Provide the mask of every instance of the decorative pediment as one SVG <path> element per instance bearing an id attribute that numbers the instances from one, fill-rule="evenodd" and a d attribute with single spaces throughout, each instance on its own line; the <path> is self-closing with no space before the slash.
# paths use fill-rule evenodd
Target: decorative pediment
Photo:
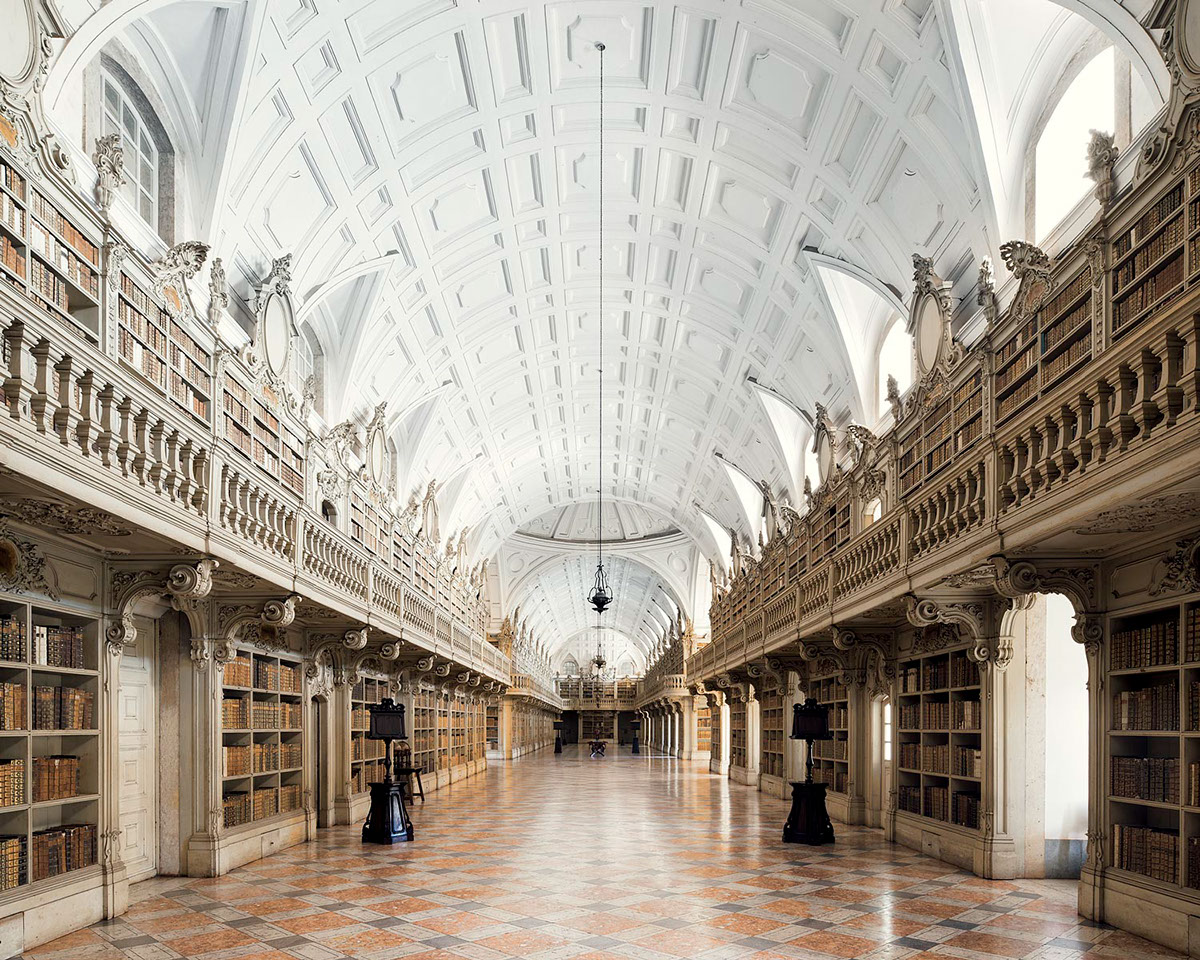
<path id="1" fill-rule="evenodd" d="M 182 242 L 170 248 L 165 255 L 149 265 L 154 294 L 163 302 L 168 313 L 175 319 L 196 319 L 196 312 L 191 300 L 188 283 L 205 263 L 209 246 L 199 241 L 192 240 Z"/>
<path id="2" fill-rule="evenodd" d="M 824 491 L 837 471 L 838 453 L 837 433 L 824 405 L 817 403 L 815 408 L 813 444 L 812 452 L 815 454 L 818 471 L 820 490 Z"/>
<path id="3" fill-rule="evenodd" d="M 1144 143 L 1135 176 L 1139 182 L 1167 164 L 1175 171 L 1182 170 L 1200 149 L 1200 0 L 1159 0 L 1144 21 L 1148 28 L 1161 31 L 1159 48 L 1171 79 L 1171 88 L 1167 106 L 1158 129 Z"/>
<path id="4" fill-rule="evenodd" d="M 1053 265 L 1049 256 L 1036 246 L 1023 240 L 1014 240 L 1002 244 L 1000 251 L 1005 264 L 1020 283 L 1012 305 L 1015 316 L 1018 321 L 1032 317 L 1046 301 L 1053 289 L 1052 274 Z"/>
<path id="5" fill-rule="evenodd" d="M 240 354 L 241 360 L 254 375 L 291 401 L 293 406 L 299 405 L 288 382 L 293 340 L 296 335 L 295 307 L 290 288 L 292 254 L 274 260 L 269 272 L 256 288 L 251 305 L 254 316 L 250 342 L 243 347 Z"/>
<path id="6" fill-rule="evenodd" d="M 386 412 L 387 404 L 385 400 L 376 406 L 372 419 L 366 427 L 365 460 L 365 477 L 378 489 L 386 489 L 388 478 L 387 443 L 386 426 Z"/>

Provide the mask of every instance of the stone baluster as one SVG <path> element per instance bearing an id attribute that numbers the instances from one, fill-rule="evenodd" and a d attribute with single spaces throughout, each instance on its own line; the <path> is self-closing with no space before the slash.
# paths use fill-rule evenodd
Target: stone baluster
<path id="1" fill-rule="evenodd" d="M 1029 448 L 1027 442 L 1022 436 L 1018 435 L 1014 440 L 1015 465 L 1012 488 L 1014 506 L 1020 506 L 1024 500 L 1031 492 L 1027 473 L 1029 462 Z"/>
<path id="2" fill-rule="evenodd" d="M 147 482 L 156 493 L 162 493 L 166 480 L 165 453 L 164 448 L 165 424 L 160 420 L 156 420 L 150 427 L 148 434 L 147 458 L 148 464 Z"/>
<path id="3" fill-rule="evenodd" d="M 1057 451 L 1056 464 L 1059 474 L 1064 482 L 1071 479 L 1078 466 L 1078 460 L 1072 446 L 1078 434 L 1079 428 L 1079 418 L 1069 399 L 1059 407 L 1059 421 L 1061 426 Z"/>
<path id="4" fill-rule="evenodd" d="M 1055 417 L 1048 413 L 1042 417 L 1041 444 L 1040 448 L 1041 460 L 1040 471 L 1047 491 L 1051 490 L 1060 478 L 1061 474 L 1058 458 L 1059 449 L 1062 441 L 1060 423 Z"/>
<path id="5" fill-rule="evenodd" d="M 25 324 L 21 321 L 15 320 L 3 331 L 4 345 L 7 358 L 7 370 L 3 385 L 4 399 L 9 411 L 10 418 L 19 419 L 22 413 L 22 404 L 33 387 L 26 371 L 24 346 L 25 334 Z"/>
<path id="6" fill-rule="evenodd" d="M 1031 498 L 1036 496 L 1045 488 L 1044 477 L 1041 468 L 1041 462 L 1043 439 L 1041 432 L 1035 425 L 1031 424 L 1028 428 L 1028 472 L 1029 494 Z"/>
<path id="7" fill-rule="evenodd" d="M 1015 472 L 1015 457 L 1012 447 L 1006 445 L 1000 449 L 997 460 L 999 469 L 999 510 L 1003 513 L 1015 502 L 1014 482 Z"/>
<path id="8" fill-rule="evenodd" d="M 209 472 L 209 454 L 206 447 L 198 445 L 194 451 L 193 460 L 193 475 L 195 482 L 190 504 L 198 513 L 202 514 L 206 512 L 208 504 L 208 494 L 210 482 Z"/>
<path id="9" fill-rule="evenodd" d="M 95 448 L 105 468 L 110 468 L 114 465 L 117 439 L 113 426 L 113 414 L 115 403 L 115 391 L 111 384 L 107 384 L 97 392 L 97 401 L 99 410 L 98 425 L 98 433 L 95 443 Z"/>
<path id="10" fill-rule="evenodd" d="M 92 451 L 93 439 L 95 431 L 94 412 L 94 373 L 88 369 L 78 380 L 79 394 L 79 419 L 75 426 L 75 436 L 77 444 L 84 456 L 89 456 Z"/>
<path id="11" fill-rule="evenodd" d="M 52 419 L 53 428 L 61 444 L 67 446 L 74 435 L 77 418 L 73 404 L 74 378 L 73 374 L 74 360 L 68 355 L 62 357 L 54 366 L 57 379 L 57 404 Z"/>
<path id="12" fill-rule="evenodd" d="M 1180 381 L 1183 399 L 1182 412 L 1183 416 L 1191 416 L 1200 413 L 1200 311 L 1190 317 L 1184 325 L 1184 349 L 1181 364 L 1181 376 Z"/>
<path id="13" fill-rule="evenodd" d="M 149 411 L 143 406 L 134 417 L 134 454 L 132 462 L 132 472 L 140 484 L 145 485 L 149 479 L 150 462 Z"/>
<path id="14" fill-rule="evenodd" d="M 1185 341 L 1175 329 L 1164 332 L 1162 341 L 1156 349 L 1160 368 L 1156 388 L 1153 392 L 1152 399 L 1161 415 L 1165 429 L 1174 426 L 1184 409 L 1184 389 L 1182 385 L 1185 353 Z"/>
<path id="15" fill-rule="evenodd" d="M 1113 401 L 1116 391 L 1105 379 L 1097 382 L 1095 406 L 1093 410 L 1094 451 L 1097 464 L 1104 463 L 1115 442 L 1113 431 Z"/>
<path id="16" fill-rule="evenodd" d="M 116 450 L 117 461 L 119 465 L 123 476 L 128 477 L 132 474 L 132 463 L 134 454 L 133 437 L 133 404 L 131 398 L 126 397 L 116 407 L 119 418 L 118 439 Z"/>
<path id="17" fill-rule="evenodd" d="M 51 378 L 53 368 L 50 359 L 51 347 L 48 339 L 42 338 L 30 351 L 35 366 L 34 379 L 34 387 L 29 399 L 31 415 L 36 429 L 41 433 L 46 433 L 53 423 L 54 401 Z"/>
<path id="18" fill-rule="evenodd" d="M 1086 392 L 1081 392 L 1078 397 L 1076 412 L 1076 420 L 1068 446 L 1069 451 L 1074 461 L 1074 468 L 1081 474 L 1085 474 L 1093 454 L 1093 401 Z"/>
<path id="19" fill-rule="evenodd" d="M 1153 398 L 1158 392 L 1162 383 L 1162 364 L 1158 355 L 1148 347 L 1141 351 L 1136 361 L 1137 388 L 1137 399 L 1131 411 L 1139 427 L 1139 434 L 1143 440 L 1148 440 L 1159 423 L 1165 418 L 1165 414 Z"/>
<path id="20" fill-rule="evenodd" d="M 179 475 L 177 490 L 177 498 L 182 505 L 188 508 L 191 504 L 191 498 L 194 487 L 193 474 L 193 441 L 189 438 L 184 438 L 178 449 Z"/>
<path id="21" fill-rule="evenodd" d="M 1120 452 L 1125 452 L 1138 431 L 1139 426 L 1134 414 L 1134 406 L 1137 401 L 1138 385 L 1137 376 L 1133 369 L 1126 364 L 1121 364 L 1117 374 L 1116 398 L 1114 422 L 1116 449 Z"/>

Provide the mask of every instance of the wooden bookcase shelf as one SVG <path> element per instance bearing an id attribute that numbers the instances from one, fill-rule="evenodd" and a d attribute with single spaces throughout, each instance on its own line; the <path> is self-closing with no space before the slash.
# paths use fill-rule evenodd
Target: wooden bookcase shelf
<path id="1" fill-rule="evenodd" d="M 746 768 L 748 761 L 747 728 L 747 704 L 736 698 L 731 698 L 729 706 L 730 738 L 730 765 L 742 768 Z"/>
<path id="2" fill-rule="evenodd" d="M 52 314 L 77 324 L 95 341 L 100 336 L 100 252 L 98 240 L 84 231 L 44 192 L 31 184 L 29 174 L 6 155 L 0 158 L 0 278 Z"/>
<path id="3" fill-rule="evenodd" d="M 351 694 L 350 741 L 351 773 L 352 792 L 356 795 L 369 792 L 371 783 L 382 781 L 383 775 L 384 743 L 378 740 L 371 740 L 367 735 L 370 725 L 369 705 L 377 704 L 386 697 L 394 696 L 391 681 L 374 678 L 362 678 L 354 687 Z"/>
<path id="4" fill-rule="evenodd" d="M 895 758 L 897 766 L 897 809 L 942 823 L 951 823 L 971 830 L 978 829 L 980 793 L 985 766 L 981 736 L 982 710 L 980 678 L 977 665 L 968 658 L 964 647 L 909 658 L 901 662 L 897 684 L 897 738 Z"/>
<path id="5" fill-rule="evenodd" d="M 226 828 L 265 821 L 297 811 L 303 807 L 303 731 L 302 668 L 299 656 L 259 652 L 251 648 L 238 648 L 235 658 L 223 666 L 222 701 L 223 820 Z"/>
<path id="6" fill-rule="evenodd" d="M 994 381 L 997 423 L 1003 422 L 1037 399 L 1041 392 L 1052 388 L 1068 374 L 1090 360 L 1093 337 L 1093 298 L 1098 295 L 1091 265 L 1086 262 L 1069 280 L 1060 284 L 1048 302 L 1032 317 L 998 346 L 996 351 Z"/>
<path id="7" fill-rule="evenodd" d="M 166 309 L 126 272 L 122 271 L 117 295 L 118 341 L 118 357 L 199 420 L 206 423 L 210 421 L 212 396 L 211 353 L 176 320 L 169 315 Z"/>
<path id="8" fill-rule="evenodd" d="M 583 744 L 593 740 L 611 740 L 613 736 L 613 711 L 581 711 L 580 716 L 580 739 Z"/>
<path id="9" fill-rule="evenodd" d="M 485 711 L 485 741 L 487 749 L 498 750 L 500 745 L 500 706 L 488 704 Z"/>
<path id="10" fill-rule="evenodd" d="M 846 686 L 834 677 L 826 676 L 811 679 L 806 688 L 806 694 L 829 706 L 829 720 L 833 739 L 824 741 L 816 741 L 813 745 L 814 779 L 827 785 L 829 792 L 846 796 L 848 787 L 848 749 L 849 725 L 848 692 Z"/>
<path id="11" fill-rule="evenodd" d="M 432 691 L 419 690 L 413 694 L 413 713 L 411 731 L 412 763 L 426 774 L 435 772 L 437 768 L 435 732 L 437 723 L 438 697 Z"/>
<path id="12" fill-rule="evenodd" d="M 761 773 L 768 776 L 783 778 L 786 746 L 784 719 L 784 698 L 779 690 L 763 691 L 760 698 L 761 742 Z"/>
<path id="13" fill-rule="evenodd" d="M 1105 800 L 1107 828 L 1113 841 L 1107 851 L 1111 867 L 1175 887 L 1200 888 L 1200 599 L 1191 599 L 1108 617 L 1106 708 L 1107 743 Z"/>
<path id="14" fill-rule="evenodd" d="M 275 413 L 263 397 L 256 396 L 233 375 L 226 372 L 222 386 L 223 432 L 225 438 L 241 453 L 292 492 L 302 497 L 304 493 L 304 438 L 294 431 Z"/>
<path id="15" fill-rule="evenodd" d="M 23 896 L 29 885 L 96 864 L 101 777 L 99 664 L 100 660 L 100 624 L 94 619 L 0 594 L 0 774 L 0 892 L 20 888 Z"/>
<path id="16" fill-rule="evenodd" d="M 959 381 L 928 409 L 899 440 L 899 483 L 902 494 L 907 494 L 946 467 L 956 455 L 969 448 L 981 437 L 983 424 L 983 372 L 976 369 Z"/>
<path id="17" fill-rule="evenodd" d="M 711 750 L 712 742 L 712 732 L 711 707 L 695 707 L 696 731 L 696 743 L 695 748 L 697 752 L 706 752 Z"/>

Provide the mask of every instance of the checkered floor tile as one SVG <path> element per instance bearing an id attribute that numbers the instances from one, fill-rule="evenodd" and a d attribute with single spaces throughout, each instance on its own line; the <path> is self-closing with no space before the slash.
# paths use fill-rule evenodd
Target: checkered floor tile
<path id="1" fill-rule="evenodd" d="M 319 839 L 213 879 L 159 878 L 135 886 L 128 914 L 30 950 L 31 960 L 398 960 L 506 960 L 730 960 L 783 958 L 893 960 L 930 957 L 1137 960 L 1180 956 L 1129 935 L 1076 917 L 1074 883 L 1063 881 L 988 882 L 883 840 L 879 830 L 839 826 L 836 846 L 815 849 L 780 842 L 786 804 L 709 774 L 702 766 L 620 752 L 594 762 L 571 746 L 561 757 L 545 751 L 431 795 L 413 811 L 417 841 L 392 848 L 363 847 L 357 827 L 322 830 Z"/>

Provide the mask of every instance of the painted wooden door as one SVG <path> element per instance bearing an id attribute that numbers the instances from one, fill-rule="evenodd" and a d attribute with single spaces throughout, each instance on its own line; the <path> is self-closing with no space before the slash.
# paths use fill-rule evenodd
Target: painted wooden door
<path id="1" fill-rule="evenodd" d="M 119 696 L 119 743 L 121 855 L 132 883 L 157 874 L 157 712 L 158 708 L 157 621 L 136 617 L 137 642 L 125 650 L 121 660 Z"/>

